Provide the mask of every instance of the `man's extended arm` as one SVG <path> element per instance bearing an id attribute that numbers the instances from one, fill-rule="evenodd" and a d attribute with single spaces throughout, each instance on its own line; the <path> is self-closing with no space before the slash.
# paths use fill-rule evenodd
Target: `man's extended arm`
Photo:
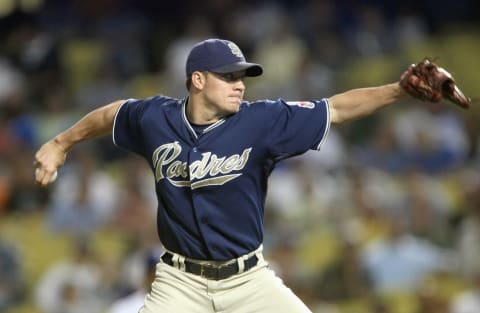
<path id="1" fill-rule="evenodd" d="M 375 87 L 353 89 L 333 96 L 328 99 L 329 102 L 330 118 L 331 123 L 339 123 L 354 120 L 368 115 L 380 108 L 393 103 L 408 96 L 398 83 L 394 83 Z"/>
<path id="2" fill-rule="evenodd" d="M 49 184 L 56 171 L 65 161 L 67 153 L 74 145 L 82 141 L 110 134 L 112 131 L 115 115 L 118 109 L 125 100 L 119 100 L 92 111 L 86 115 L 70 128 L 59 134 L 41 146 L 35 155 L 34 165 L 38 170 L 36 174 L 36 182 L 44 187 Z"/>

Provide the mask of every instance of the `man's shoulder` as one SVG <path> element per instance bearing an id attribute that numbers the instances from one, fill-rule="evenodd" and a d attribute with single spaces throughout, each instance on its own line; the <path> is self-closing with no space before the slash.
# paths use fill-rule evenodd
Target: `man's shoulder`
<path id="1" fill-rule="evenodd" d="M 173 111 L 171 110 L 177 111 L 180 109 L 185 99 L 178 99 L 162 95 L 155 95 L 150 97 L 139 99 L 129 99 L 125 102 L 128 103 L 129 107 L 135 107 L 137 111 L 143 113 L 148 112 Z"/>
<path id="2" fill-rule="evenodd" d="M 277 100 L 263 99 L 261 100 L 256 100 L 251 102 L 249 101 L 243 101 L 241 104 L 240 109 L 243 110 L 248 110 L 263 109 L 277 106 L 281 104 L 283 100 L 279 99 Z"/>
<path id="3" fill-rule="evenodd" d="M 264 118 L 271 118 L 279 114 L 284 110 L 286 106 L 286 102 L 282 99 L 273 100 L 271 99 L 265 99 L 263 100 L 256 100 L 252 102 L 245 101 L 241 104 L 240 108 L 240 112 L 241 112 L 245 115 L 251 115 Z"/>
<path id="4" fill-rule="evenodd" d="M 157 105 L 167 107 L 177 107 L 181 106 L 184 100 L 185 99 L 180 99 L 158 94 L 160 95 L 155 95 L 150 97 L 139 100 L 138 101 L 142 102 L 149 105 Z"/>
<path id="5" fill-rule="evenodd" d="M 319 100 L 297 101 L 288 101 L 282 98 L 279 98 L 275 100 L 269 99 L 261 100 L 257 100 L 252 102 L 244 101 L 241 106 L 241 110 L 264 111 L 268 112 L 268 114 L 274 114 L 274 112 L 281 112 L 288 111 L 295 108 L 308 109 L 314 109 L 317 107 L 323 107 L 328 104 L 326 99 Z"/>

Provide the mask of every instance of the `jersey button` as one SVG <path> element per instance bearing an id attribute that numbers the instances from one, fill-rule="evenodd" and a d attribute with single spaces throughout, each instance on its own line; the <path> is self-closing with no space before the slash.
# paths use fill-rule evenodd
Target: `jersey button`
<path id="1" fill-rule="evenodd" d="M 197 152 L 197 148 L 195 146 L 192 150 L 193 152 Z"/>

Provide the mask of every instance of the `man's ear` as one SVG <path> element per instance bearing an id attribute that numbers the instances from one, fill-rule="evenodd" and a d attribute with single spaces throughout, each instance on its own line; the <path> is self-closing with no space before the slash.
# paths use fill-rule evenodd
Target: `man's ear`
<path id="1" fill-rule="evenodd" d="M 206 74 L 198 71 L 194 71 L 196 72 L 193 72 L 191 77 L 192 85 L 193 86 L 197 89 L 199 90 L 203 90 L 206 80 Z"/>

